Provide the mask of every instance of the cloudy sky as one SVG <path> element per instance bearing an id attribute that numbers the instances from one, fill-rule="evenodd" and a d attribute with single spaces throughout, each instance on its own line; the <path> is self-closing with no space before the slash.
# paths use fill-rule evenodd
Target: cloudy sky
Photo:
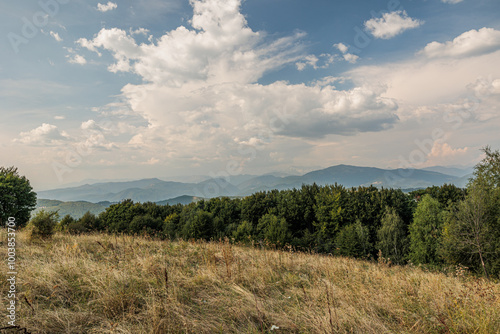
<path id="1" fill-rule="evenodd" d="M 107 2 L 76 0 L 43 0 L 39 1 L 4 1 L 0 6 L 0 154 L 0 166 L 16 165 L 38 190 L 55 187 L 88 179 L 137 179 L 151 177 L 167 179 L 182 175 L 211 175 L 258 174 L 277 171 L 299 173 L 339 164 L 379 167 L 383 168 L 472 165 L 481 158 L 479 149 L 487 145 L 500 149 L 500 2 L 496 0 L 361 0 L 352 1 L 308 0 L 118 0 Z"/>

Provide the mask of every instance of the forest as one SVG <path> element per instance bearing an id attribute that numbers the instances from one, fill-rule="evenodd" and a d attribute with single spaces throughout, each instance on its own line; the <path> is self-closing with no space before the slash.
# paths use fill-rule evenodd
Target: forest
<path id="1" fill-rule="evenodd" d="M 349 189 L 337 184 L 326 186 L 304 185 L 299 189 L 259 192 L 244 198 L 214 198 L 183 205 L 160 205 L 150 202 L 137 204 L 128 199 L 113 205 L 97 216 L 88 212 L 77 221 L 68 215 L 59 220 L 57 213 L 41 211 L 30 223 L 33 229 L 36 225 L 53 224 L 54 229 L 74 234 L 102 231 L 119 234 L 146 235 L 162 239 L 227 240 L 233 242 L 263 247 L 284 248 L 388 262 L 392 264 L 424 265 L 430 268 L 444 268 L 454 266 L 463 266 L 478 274 L 487 277 L 499 277 L 500 270 L 500 153 L 487 147 L 483 150 L 487 156 L 475 167 L 474 176 L 465 190 L 452 185 L 435 186 L 406 193 L 399 189 L 380 189 L 373 186 Z"/>

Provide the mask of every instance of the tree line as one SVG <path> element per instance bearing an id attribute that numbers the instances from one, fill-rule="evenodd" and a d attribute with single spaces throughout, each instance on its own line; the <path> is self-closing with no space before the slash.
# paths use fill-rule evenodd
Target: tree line
<path id="1" fill-rule="evenodd" d="M 85 233 L 93 231 L 105 231 L 111 233 L 142 234 L 171 239 L 191 239 L 218 240 L 227 238 L 235 242 L 268 244 L 278 247 L 288 246 L 323 253 L 367 259 L 383 259 L 396 264 L 421 264 L 436 267 L 462 265 L 487 277 L 500 276 L 500 153 L 487 147 L 483 150 L 486 156 L 475 168 L 474 175 L 465 190 L 452 185 L 435 186 L 406 193 L 399 189 L 380 189 L 373 186 L 349 189 L 337 184 L 324 186 L 304 185 L 299 189 L 259 192 L 244 198 L 214 198 L 195 202 L 185 205 L 160 205 L 153 203 L 138 203 L 128 200 L 110 206 L 98 216 L 87 213 L 77 221 L 68 215 L 59 220 L 57 216 L 49 212 L 41 212 L 31 221 L 52 221 L 57 229 L 71 233 Z"/>

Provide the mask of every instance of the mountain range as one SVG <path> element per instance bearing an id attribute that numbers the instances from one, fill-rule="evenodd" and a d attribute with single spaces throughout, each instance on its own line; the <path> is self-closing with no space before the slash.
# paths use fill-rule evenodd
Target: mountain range
<path id="1" fill-rule="evenodd" d="M 184 182 L 164 181 L 157 178 L 118 182 L 104 182 L 51 190 L 39 191 L 38 198 L 65 201 L 86 201 L 94 203 L 103 202 L 118 202 L 125 199 L 131 199 L 138 202 L 167 202 L 178 197 L 187 196 L 180 201 L 184 203 L 191 197 L 209 198 L 223 196 L 245 196 L 260 191 L 265 191 L 275 189 L 281 190 L 299 188 L 304 184 L 314 184 L 322 185 L 338 183 L 347 187 L 368 186 L 373 185 L 377 187 L 409 189 L 425 188 L 432 185 L 453 184 L 463 188 L 471 175 L 471 169 L 465 169 L 442 167 L 433 167 L 425 169 L 383 169 L 372 167 L 362 167 L 346 165 L 338 165 L 327 168 L 310 172 L 303 175 L 268 174 L 259 176 L 251 175 L 240 175 L 224 178 L 212 179 L 208 178 L 200 182 L 188 183 Z"/>

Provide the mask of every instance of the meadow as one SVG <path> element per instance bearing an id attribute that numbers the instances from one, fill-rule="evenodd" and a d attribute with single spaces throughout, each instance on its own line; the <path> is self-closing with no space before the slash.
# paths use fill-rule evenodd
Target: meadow
<path id="1" fill-rule="evenodd" d="M 233 245 L 226 241 L 213 242 L 197 241 L 165 241 L 142 237 L 95 234 L 74 236 L 58 233 L 49 241 L 28 242 L 24 231 L 17 235 L 18 295 L 17 325 L 36 333 L 302 333 L 500 333 L 500 286 L 498 282 L 470 276 L 461 267 L 449 273 L 433 272 L 414 266 L 394 266 L 382 260 L 377 263 L 342 257 L 296 252 L 291 249 L 276 250 L 259 247 Z M 1 284 L 1 326 L 6 320 L 7 284 Z M 1 254 L 7 252 L 5 231 L 1 231 Z M 0 279 L 6 282 L 6 271 L 2 269 Z"/>

